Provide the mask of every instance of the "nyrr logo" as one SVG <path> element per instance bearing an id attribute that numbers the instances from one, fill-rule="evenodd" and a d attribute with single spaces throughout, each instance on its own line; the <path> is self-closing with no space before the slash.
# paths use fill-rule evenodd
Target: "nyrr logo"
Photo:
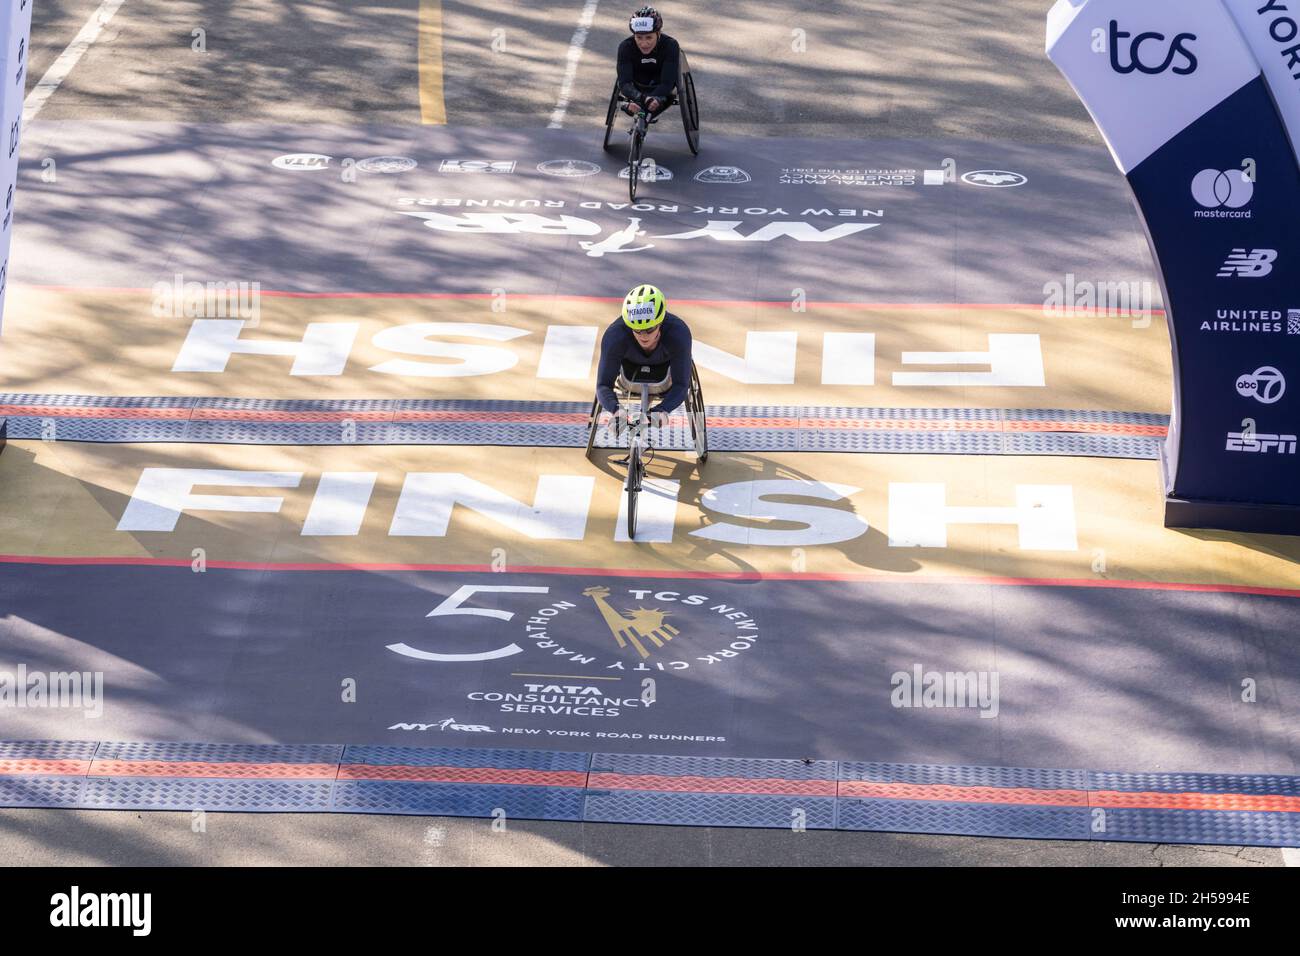
<path id="1" fill-rule="evenodd" d="M 399 643 L 386 646 L 395 654 L 423 661 L 472 663 L 506 658 L 525 653 L 525 646 L 531 644 L 535 652 L 548 658 L 561 658 L 565 666 L 604 671 L 682 671 L 735 659 L 758 645 L 761 631 L 758 621 L 743 609 L 705 595 L 629 588 L 617 599 L 623 608 L 613 606 L 610 587 L 593 584 L 580 592 L 592 602 L 559 598 L 537 608 L 524 621 L 521 638 L 486 651 L 452 652 Z M 482 618 L 514 621 L 516 613 L 495 608 L 465 606 L 477 594 L 553 594 L 550 587 L 465 585 L 459 588 L 426 616 L 441 618 L 464 616 L 475 618 L 475 639 L 483 633 Z M 445 624 L 430 632 L 441 636 L 450 630 Z M 671 615 L 681 626 L 665 623 Z"/>
<path id="2" fill-rule="evenodd" d="M 598 240 L 593 238 L 605 232 L 603 225 L 584 218 L 568 215 L 553 217 L 529 213 L 467 213 L 456 215 L 432 212 L 400 211 L 400 214 L 422 220 L 425 226 L 436 231 L 461 234 L 506 235 L 544 235 L 588 237 L 578 243 L 588 256 L 598 258 L 614 252 L 636 252 L 655 248 L 654 243 L 646 242 L 633 246 L 645 234 L 639 217 L 629 217 L 629 224 Z M 651 237 L 657 240 L 691 240 L 705 238 L 720 242 L 765 243 L 780 238 L 788 238 L 801 243 L 826 243 L 880 227 L 881 223 L 849 222 L 822 228 L 808 221 L 771 221 L 743 233 L 739 229 L 747 224 L 744 219 L 710 220 L 705 225 L 681 232 Z M 649 167 L 643 167 L 643 176 Z"/>
<path id="3" fill-rule="evenodd" d="M 1253 398 L 1263 404 L 1276 404 L 1286 393 L 1286 381 L 1281 372 L 1273 367 L 1261 367 L 1251 374 L 1243 375 L 1237 379 L 1236 390 L 1242 397 Z"/>
<path id="4" fill-rule="evenodd" d="M 1173 67 L 1173 73 L 1180 75 L 1188 75 L 1196 71 L 1198 64 L 1197 58 L 1186 44 L 1197 39 L 1197 35 L 1190 33 L 1178 33 L 1167 49 L 1162 46 L 1166 41 L 1166 35 L 1158 32 L 1143 32 L 1134 37 L 1132 33 L 1120 30 L 1117 20 L 1111 20 L 1109 26 L 1109 50 L 1111 66 L 1114 71 L 1121 74 L 1130 74 L 1136 71 L 1149 75 L 1158 75 L 1170 69 L 1176 59 L 1181 58 L 1181 64 Z M 1144 61 L 1142 47 L 1148 45 L 1148 59 Z M 1126 53 L 1128 60 L 1127 64 L 1122 61 Z M 1129 41 L 1124 51 L 1125 40 Z"/>
<path id="5" fill-rule="evenodd" d="M 416 731 L 427 731 L 433 729 L 444 731 L 451 731 L 471 733 L 496 733 L 491 727 L 484 725 L 465 724 L 458 722 L 453 718 L 448 718 L 435 723 L 398 723 L 388 727 L 387 730 Z"/>

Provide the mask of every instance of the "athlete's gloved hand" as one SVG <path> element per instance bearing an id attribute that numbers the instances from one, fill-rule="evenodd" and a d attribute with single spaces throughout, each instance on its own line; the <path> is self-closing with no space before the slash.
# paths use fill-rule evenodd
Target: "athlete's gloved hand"
<path id="1" fill-rule="evenodd" d="M 618 435 L 628 427 L 628 421 L 626 409 L 621 408 L 617 411 L 612 413 L 607 411 L 602 411 L 598 420 L 599 427 L 612 427 L 615 435 Z"/>
<path id="2" fill-rule="evenodd" d="M 646 108 L 652 113 L 656 112 L 660 109 L 661 101 L 657 98 L 650 98 L 646 103 Z"/>

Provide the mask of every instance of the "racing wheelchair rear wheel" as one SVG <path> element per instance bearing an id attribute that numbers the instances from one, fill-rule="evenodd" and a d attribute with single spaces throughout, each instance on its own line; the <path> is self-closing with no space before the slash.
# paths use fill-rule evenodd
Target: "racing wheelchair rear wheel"
<path id="1" fill-rule="evenodd" d="M 618 86 L 616 81 L 613 89 L 608 107 L 607 112 L 603 145 L 603 149 L 607 151 L 609 150 L 619 98 Z"/>
<path id="2" fill-rule="evenodd" d="M 698 107 L 692 73 L 683 51 L 681 72 L 678 81 L 679 105 L 684 129 L 688 145 L 693 155 L 699 155 L 699 122 Z"/>

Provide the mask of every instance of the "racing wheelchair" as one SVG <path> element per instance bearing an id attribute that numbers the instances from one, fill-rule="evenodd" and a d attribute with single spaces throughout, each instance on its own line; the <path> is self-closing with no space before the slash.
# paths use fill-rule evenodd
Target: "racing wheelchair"
<path id="1" fill-rule="evenodd" d="M 677 84 L 660 116 L 669 108 L 675 105 L 679 107 L 686 139 L 692 155 L 699 155 L 699 114 L 693 78 L 686 54 L 683 50 L 680 54 L 680 66 Z M 628 165 L 629 191 L 630 200 L 635 203 L 645 137 L 649 126 L 656 122 L 659 116 L 652 119 L 643 111 L 638 113 L 630 133 Z M 604 151 L 609 151 L 616 116 L 624 99 L 621 95 L 616 80 L 608 106 L 603 145 Z"/>
<path id="2" fill-rule="evenodd" d="M 623 447 L 620 431 L 626 434 L 628 455 L 614 462 L 627 465 L 627 475 L 624 486 L 627 502 L 627 539 L 635 541 L 638 497 L 642 490 L 646 467 L 655 457 L 655 450 L 651 442 L 650 399 L 652 395 L 661 394 L 671 386 L 667 365 L 641 365 L 625 360 L 614 388 L 621 407 L 612 422 L 616 447 Z M 687 418 L 691 446 L 699 464 L 704 465 L 708 458 L 707 426 L 705 408 L 697 370 L 692 362 L 690 386 L 683 407 Z M 586 456 L 590 459 L 596 444 L 601 405 L 595 400 L 590 415 Z M 620 419 L 625 419 L 626 425 L 620 429 Z M 670 423 L 677 417 L 675 413 L 668 418 Z"/>

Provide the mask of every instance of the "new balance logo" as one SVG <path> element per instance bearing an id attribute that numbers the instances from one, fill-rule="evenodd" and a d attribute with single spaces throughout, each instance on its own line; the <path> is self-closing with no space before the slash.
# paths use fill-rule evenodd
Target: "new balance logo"
<path id="1" fill-rule="evenodd" d="M 1273 263 L 1278 259 L 1278 251 L 1270 249 L 1253 249 L 1249 251 L 1243 248 L 1234 248 L 1218 273 L 1218 277 L 1262 278 L 1273 272 Z"/>

